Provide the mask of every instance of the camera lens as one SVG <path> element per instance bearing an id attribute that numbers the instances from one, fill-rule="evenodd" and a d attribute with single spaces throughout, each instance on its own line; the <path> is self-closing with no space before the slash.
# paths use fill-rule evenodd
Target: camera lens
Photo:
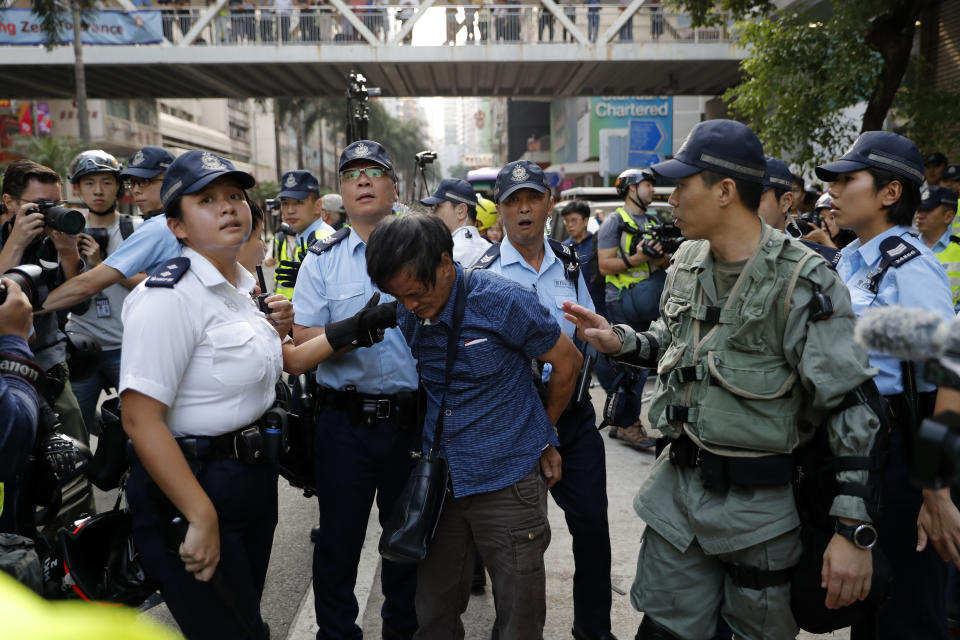
<path id="1" fill-rule="evenodd" d="M 27 297 L 35 310 L 43 301 L 40 294 L 42 282 L 41 284 L 42 269 L 37 265 L 23 265 L 15 267 L 4 273 L 2 277 L 7 278 L 15 282 Z M 0 289 L 0 305 L 6 301 L 7 293 L 6 286 Z"/>
<path id="2" fill-rule="evenodd" d="M 80 211 L 59 206 L 51 206 L 43 210 L 45 218 L 45 223 L 52 228 L 71 235 L 75 235 L 83 230 L 86 222 L 84 216 Z"/>

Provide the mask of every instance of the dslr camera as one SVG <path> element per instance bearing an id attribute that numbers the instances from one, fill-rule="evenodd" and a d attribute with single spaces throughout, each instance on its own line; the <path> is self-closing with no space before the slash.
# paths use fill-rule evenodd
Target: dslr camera
<path id="1" fill-rule="evenodd" d="M 84 216 L 80 211 L 61 206 L 57 202 L 48 200 L 38 199 L 36 202 L 36 207 L 27 213 L 43 213 L 45 220 L 45 225 L 62 232 L 73 235 L 83 231 L 86 222 Z"/>
<path id="2" fill-rule="evenodd" d="M 788 233 L 794 237 L 800 237 L 809 233 L 821 227 L 821 221 L 819 211 L 813 211 L 797 215 L 789 220 L 786 226 Z"/>
<path id="3" fill-rule="evenodd" d="M 34 310 L 39 309 L 45 300 L 48 292 L 43 280 L 43 269 L 39 265 L 31 264 L 25 264 L 13 268 L 2 274 L 2 277 L 7 278 L 15 282 L 28 298 Z M 7 287 L 0 282 L 0 304 L 5 303 L 7 296 Z"/>

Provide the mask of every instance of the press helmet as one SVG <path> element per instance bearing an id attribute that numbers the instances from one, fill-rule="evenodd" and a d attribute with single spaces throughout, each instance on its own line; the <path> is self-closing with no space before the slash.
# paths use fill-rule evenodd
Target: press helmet
<path id="1" fill-rule="evenodd" d="M 477 216 L 477 227 L 480 232 L 484 232 L 495 224 L 498 220 L 498 216 L 495 204 L 490 200 L 478 195 Z"/>
<path id="2" fill-rule="evenodd" d="M 832 209 L 832 197 L 827 193 L 823 193 L 818 199 L 814 207 L 815 212 L 825 208 Z"/>
<path id="3" fill-rule="evenodd" d="M 122 165 L 113 155 L 98 149 L 81 152 L 71 161 L 68 171 L 68 177 L 71 184 L 76 184 L 83 175 L 105 172 L 114 174 L 118 182 L 121 180 Z"/>
<path id="4" fill-rule="evenodd" d="M 629 186 L 633 184 L 638 184 L 645 180 L 655 184 L 655 177 L 651 169 L 646 168 L 644 169 L 628 169 L 622 172 L 616 179 L 615 186 L 618 196 L 623 198 L 627 197 Z"/>

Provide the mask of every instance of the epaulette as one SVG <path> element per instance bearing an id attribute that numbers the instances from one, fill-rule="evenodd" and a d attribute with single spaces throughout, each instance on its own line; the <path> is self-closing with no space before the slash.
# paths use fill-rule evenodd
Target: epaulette
<path id="1" fill-rule="evenodd" d="M 955 235 L 951 235 L 949 238 L 949 241 L 955 243 L 960 244 L 960 237 L 959 237 Z"/>
<path id="2" fill-rule="evenodd" d="M 335 233 L 319 241 L 314 242 L 309 248 L 309 252 L 319 255 L 329 250 L 339 243 L 348 236 L 350 232 L 349 228 L 343 227 Z"/>
<path id="3" fill-rule="evenodd" d="M 820 255 L 828 264 L 831 268 L 835 270 L 841 258 L 841 254 L 840 250 L 807 240 L 803 239 L 799 239 L 800 243 Z"/>
<path id="4" fill-rule="evenodd" d="M 576 289 L 578 288 L 580 269 L 579 260 L 574 250 L 570 247 L 559 242 L 552 238 L 548 238 L 548 242 L 557 257 L 564 265 L 566 278 L 571 281 Z"/>
<path id="5" fill-rule="evenodd" d="M 493 243 L 479 259 L 474 264 L 469 267 L 471 269 L 485 269 L 491 266 L 496 261 L 500 254 L 500 243 Z"/>
<path id="6" fill-rule="evenodd" d="M 891 236 L 880 242 L 879 251 L 882 259 L 877 267 L 867 275 L 867 289 L 876 295 L 879 291 L 879 284 L 886 271 L 891 267 L 898 268 L 920 255 L 920 251 L 900 236 Z"/>
<path id="7" fill-rule="evenodd" d="M 145 287 L 151 287 L 172 288 L 183 276 L 189 270 L 190 264 L 190 259 L 182 256 L 167 261 L 145 280 Z"/>

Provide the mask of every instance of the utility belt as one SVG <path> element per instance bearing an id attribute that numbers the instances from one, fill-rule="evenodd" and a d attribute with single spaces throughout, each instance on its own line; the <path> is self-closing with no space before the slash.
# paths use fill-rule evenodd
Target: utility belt
<path id="1" fill-rule="evenodd" d="M 728 490 L 730 486 L 772 486 L 789 484 L 794 476 L 793 456 L 786 454 L 778 454 L 759 457 L 734 457 L 718 455 L 697 446 L 685 433 L 673 440 L 670 443 L 669 459 L 674 466 L 682 468 L 699 468 L 703 486 L 709 490 L 721 492 Z"/>
<path id="2" fill-rule="evenodd" d="M 218 458 L 238 461 L 244 464 L 277 464 L 281 451 L 288 439 L 287 426 L 287 412 L 279 407 L 273 407 L 254 423 L 231 432 L 215 436 L 186 436 L 175 438 L 188 461 L 193 460 L 201 461 L 212 458 Z"/>
<path id="3" fill-rule="evenodd" d="M 370 395 L 359 392 L 352 386 L 339 390 L 321 386 L 316 391 L 316 406 L 333 408 L 347 413 L 354 424 L 362 423 L 371 428 L 377 420 L 391 420 L 397 430 L 408 431 L 418 430 L 421 422 L 419 391 L 401 392 L 390 395 Z"/>

